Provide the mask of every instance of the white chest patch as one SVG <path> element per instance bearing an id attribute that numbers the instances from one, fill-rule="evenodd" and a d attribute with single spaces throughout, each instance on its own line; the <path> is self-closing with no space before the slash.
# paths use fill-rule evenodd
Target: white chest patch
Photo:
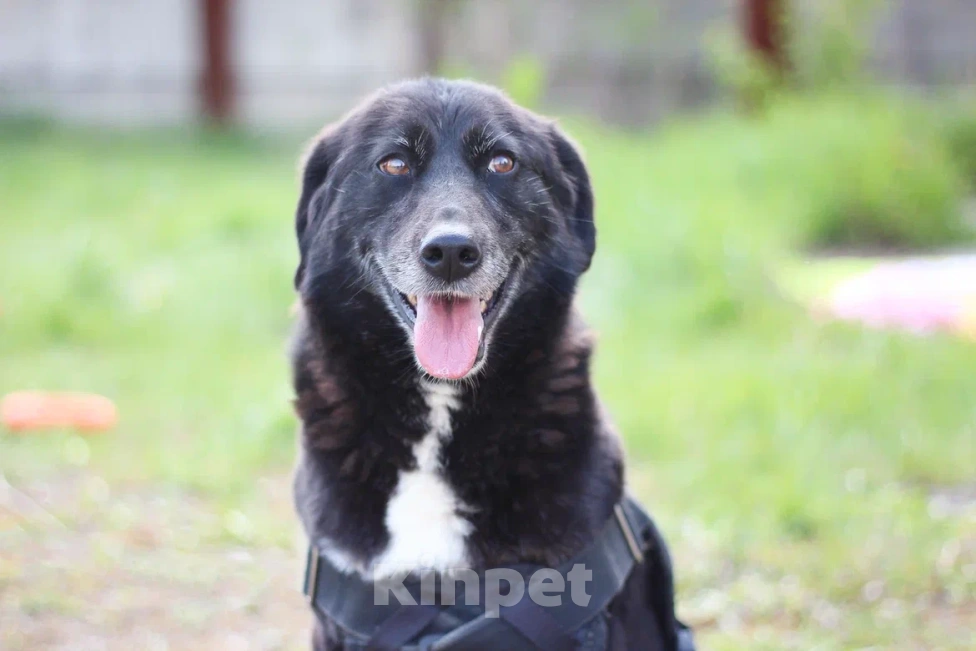
<path id="1" fill-rule="evenodd" d="M 461 515 L 466 509 L 443 476 L 439 458 L 442 446 L 452 436 L 451 411 L 458 408 L 457 389 L 451 385 L 437 384 L 425 384 L 423 388 L 429 409 L 427 433 L 413 448 L 417 468 L 401 472 L 387 507 L 385 523 L 391 539 L 387 547 L 373 562 L 370 574 L 375 578 L 388 577 L 398 572 L 422 569 L 442 570 L 465 567 L 467 558 L 465 541 L 472 528 L 470 522 Z"/>

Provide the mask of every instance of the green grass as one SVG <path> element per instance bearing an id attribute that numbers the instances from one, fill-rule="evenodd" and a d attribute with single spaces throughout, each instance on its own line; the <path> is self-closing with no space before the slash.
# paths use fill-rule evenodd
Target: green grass
<path id="1" fill-rule="evenodd" d="M 792 298 L 819 291 L 825 281 L 808 273 L 796 254 L 816 217 L 810 205 L 828 194 L 815 172 L 828 163 L 838 108 L 786 105 L 764 121 L 717 115 L 674 124 L 655 134 L 622 134 L 582 124 L 568 125 L 587 153 L 598 201 L 599 253 L 582 289 L 582 308 L 598 333 L 597 382 L 631 453 L 633 483 L 665 527 L 679 565 L 682 607 L 709 648 L 845 648 L 895 645 L 964 648 L 976 614 L 976 519 L 971 502 L 958 514 L 941 515 L 930 507 L 934 495 L 966 490 L 976 479 L 976 345 L 946 337 L 918 338 L 818 323 Z M 173 482 L 229 507 L 247 509 L 257 477 L 287 470 L 295 448 L 285 354 L 295 250 L 292 238 L 298 140 L 273 141 L 183 133 L 102 134 L 11 125 L 0 131 L 0 392 L 24 388 L 91 390 L 116 399 L 122 416 L 119 429 L 98 438 L 0 436 L 0 468 L 9 478 L 39 476 L 81 464 L 115 482 Z M 279 513 L 264 526 L 291 531 L 290 514 Z"/>
<path id="2" fill-rule="evenodd" d="M 292 149 L 274 151 L 251 142 L 167 134 L 135 136 L 42 132 L 30 137 L 5 137 L 0 165 L 0 270 L 0 332 L 0 389 L 35 388 L 91 390 L 116 398 L 121 414 L 121 429 L 103 439 L 91 439 L 92 460 L 124 478 L 162 477 L 216 490 L 235 492 L 250 482 L 256 468 L 289 460 L 293 431 L 284 355 L 288 324 L 289 272 L 294 263 L 289 211 L 294 198 Z M 59 447 L 58 439 L 35 438 L 5 442 L 5 456 L 24 450 L 28 459 L 40 448 Z"/>

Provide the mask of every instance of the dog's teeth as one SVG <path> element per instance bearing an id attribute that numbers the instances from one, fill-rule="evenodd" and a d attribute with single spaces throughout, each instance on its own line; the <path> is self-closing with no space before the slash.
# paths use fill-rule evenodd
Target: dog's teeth
<path id="1" fill-rule="evenodd" d="M 407 297 L 409 302 L 411 306 L 416 307 L 418 302 L 417 297 L 416 295 L 412 294 Z"/>
<path id="2" fill-rule="evenodd" d="M 480 302 L 480 309 L 482 314 L 483 314 L 487 311 L 488 303 L 486 300 L 482 299 Z"/>

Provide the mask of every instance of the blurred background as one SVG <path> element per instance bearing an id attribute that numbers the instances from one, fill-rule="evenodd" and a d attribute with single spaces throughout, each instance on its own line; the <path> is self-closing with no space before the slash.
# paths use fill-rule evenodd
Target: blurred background
<path id="1" fill-rule="evenodd" d="M 429 72 L 499 84 L 520 103 L 558 118 L 585 150 L 597 195 L 598 253 L 582 288 L 581 307 L 598 333 L 597 384 L 628 444 L 630 483 L 666 531 L 678 567 L 679 610 L 706 649 L 971 649 L 976 623 L 976 5 L 970 0 L 521 0 L 171 0 L 0 0 L 0 395 L 27 390 L 92 392 L 113 400 L 119 420 L 104 431 L 13 422 L 10 398 L 0 432 L 0 649 L 304 649 L 309 619 L 297 589 L 300 569 L 288 476 L 296 445 L 285 354 L 296 252 L 292 231 L 299 151 L 314 133 L 380 84 Z"/>

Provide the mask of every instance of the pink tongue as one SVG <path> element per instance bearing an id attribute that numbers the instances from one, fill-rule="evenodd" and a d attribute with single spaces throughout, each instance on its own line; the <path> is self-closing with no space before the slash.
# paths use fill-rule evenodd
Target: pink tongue
<path id="1" fill-rule="evenodd" d="M 438 296 L 418 296 L 417 315 L 414 331 L 415 352 L 420 363 L 430 375 L 441 378 L 456 379 L 463 377 L 473 368 L 477 357 L 483 323 L 479 300 L 475 298 L 449 298 Z"/>

